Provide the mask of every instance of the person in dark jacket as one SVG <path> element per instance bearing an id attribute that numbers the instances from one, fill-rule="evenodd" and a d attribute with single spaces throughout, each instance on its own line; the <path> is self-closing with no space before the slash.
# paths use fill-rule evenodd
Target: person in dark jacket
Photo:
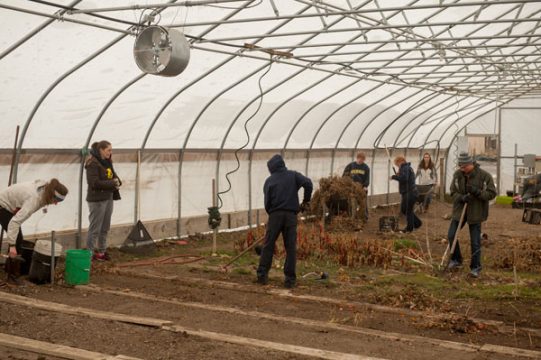
<path id="1" fill-rule="evenodd" d="M 366 195 L 370 184 L 370 170 L 369 166 L 365 163 L 366 159 L 366 155 L 362 152 L 358 152 L 356 156 L 356 160 L 348 164 L 344 169 L 342 176 L 350 176 L 353 181 L 361 185 Z M 365 219 L 368 220 L 368 210 L 367 201 L 363 205 L 365 208 Z M 365 197 L 365 201 L 368 199 Z"/>
<path id="2" fill-rule="evenodd" d="M 398 156 L 394 159 L 394 163 L 399 169 L 398 173 L 397 173 L 390 178 L 399 182 L 399 192 L 401 195 L 401 213 L 405 215 L 407 222 L 407 227 L 401 231 L 403 232 L 411 232 L 415 229 L 419 228 L 422 224 L 422 221 L 418 218 L 414 212 L 414 206 L 418 196 L 418 191 L 415 182 L 416 175 L 409 162 L 402 156 Z"/>
<path id="3" fill-rule="evenodd" d="M 458 160 L 459 169 L 454 173 L 450 188 L 451 195 L 453 199 L 453 211 L 451 223 L 448 232 L 448 240 L 451 247 L 456 233 L 464 206 L 467 206 L 464 221 L 460 226 L 464 226 L 467 221 L 470 232 L 471 252 L 470 275 L 477 278 L 480 274 L 481 268 L 481 223 L 487 220 L 489 209 L 489 201 L 496 197 L 496 189 L 492 176 L 487 172 L 480 168 L 467 153 L 460 153 Z M 449 271 L 461 266 L 463 260 L 458 242 L 457 241 L 455 248 L 448 266 Z"/>
<path id="4" fill-rule="evenodd" d="M 313 188 L 312 183 L 310 179 L 295 171 L 288 170 L 282 157 L 276 154 L 266 163 L 271 174 L 264 183 L 264 202 L 265 210 L 269 215 L 264 244 L 261 251 L 259 266 L 257 270 L 257 282 L 264 285 L 268 283 L 268 273 L 271 267 L 276 241 L 281 232 L 286 252 L 286 259 L 284 267 L 285 283 L 285 288 L 293 288 L 296 284 L 296 243 L 297 213 L 308 208 Z M 304 187 L 304 196 L 302 204 L 299 206 L 298 190 Z"/>
<path id="5" fill-rule="evenodd" d="M 120 199 L 119 189 L 122 183 L 114 170 L 111 157 L 112 153 L 112 147 L 110 142 L 104 140 L 91 145 L 90 155 L 85 164 L 87 181 L 88 186 L 86 199 L 89 207 L 89 225 L 87 243 L 87 249 L 93 252 L 93 259 L 98 261 L 109 260 L 109 257 L 106 251 L 107 245 L 107 235 L 110 228 L 111 220 L 113 209 L 113 201 Z M 95 248 L 96 238 L 98 242 L 98 249 Z"/>

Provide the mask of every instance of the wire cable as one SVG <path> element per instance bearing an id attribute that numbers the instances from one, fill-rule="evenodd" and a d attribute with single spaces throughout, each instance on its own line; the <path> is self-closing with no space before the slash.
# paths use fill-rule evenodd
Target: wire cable
<path id="1" fill-rule="evenodd" d="M 228 184 L 228 189 L 224 190 L 217 193 L 218 203 L 218 209 L 221 209 L 223 205 L 223 201 L 221 195 L 225 194 L 231 190 L 232 186 L 230 176 L 236 172 L 240 169 L 240 162 L 239 158 L 238 153 L 244 149 L 249 145 L 250 141 L 250 135 L 247 127 L 249 122 L 255 117 L 260 110 L 263 104 L 264 92 L 262 86 L 262 81 L 265 77 L 270 71 L 272 67 L 273 62 L 271 57 L 269 65 L 267 69 L 260 77 L 258 81 L 258 86 L 260 94 L 259 97 L 259 102 L 254 112 L 244 123 L 244 129 L 247 139 L 245 143 L 240 147 L 236 149 L 234 153 L 236 162 L 237 164 L 236 168 L 226 173 L 225 177 Z"/>

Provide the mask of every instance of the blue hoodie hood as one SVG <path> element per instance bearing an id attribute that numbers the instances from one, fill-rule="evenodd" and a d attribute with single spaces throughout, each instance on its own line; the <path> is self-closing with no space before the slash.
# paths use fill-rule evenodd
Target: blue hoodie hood
<path id="1" fill-rule="evenodd" d="M 277 154 L 276 154 L 267 162 L 267 166 L 271 174 L 280 171 L 287 170 L 285 163 L 281 155 Z"/>

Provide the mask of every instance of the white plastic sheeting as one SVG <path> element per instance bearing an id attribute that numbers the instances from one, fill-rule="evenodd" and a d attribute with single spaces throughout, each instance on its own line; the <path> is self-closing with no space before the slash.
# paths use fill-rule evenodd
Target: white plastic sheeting
<path id="1" fill-rule="evenodd" d="M 383 147 L 393 148 L 393 155 L 404 152 L 415 165 L 421 149 L 429 148 L 433 155 L 450 147 L 448 169 L 452 169 L 454 137 L 467 125 L 469 132 L 490 134 L 495 128 L 496 108 L 502 106 L 502 156 L 510 156 L 516 142 L 520 153 L 538 153 L 539 110 L 510 108 L 529 102 L 514 99 L 539 93 L 540 1 L 412 0 L 404 2 L 361 0 L 276 0 L 277 15 L 270 1 L 247 0 L 208 6 L 178 6 L 158 9 L 154 23 L 183 30 L 192 43 L 190 66 L 178 77 L 166 78 L 142 74 L 131 56 L 136 26 L 152 10 L 130 9 L 100 13 L 110 19 L 68 12 L 36 1 L 0 0 L 0 149 L 11 149 L 16 125 L 21 127 L 15 168 L 18 181 L 56 176 L 68 183 L 72 196 L 46 218 L 27 225 L 39 231 L 53 225 L 60 230 L 86 225 L 86 205 L 78 211 L 77 194 L 86 192 L 86 185 L 79 189 L 81 158 L 76 152 L 95 140 L 108 139 L 116 150 L 152 149 L 144 154 L 141 169 L 140 219 L 149 220 L 202 215 L 211 203 L 210 183 L 216 177 L 221 192 L 227 188 L 225 173 L 237 167 L 231 151 L 247 143 L 246 151 L 241 154 L 241 169 L 231 176 L 232 190 L 223 195 L 223 211 L 245 210 L 262 206 L 261 185 L 267 175 L 265 156 L 284 150 L 289 167 L 306 173 L 314 179 L 340 172 L 358 149 L 366 149 L 373 172 L 373 195 L 397 190 L 388 180 L 390 169 Z M 133 160 L 115 165 L 124 182 L 122 202 L 116 202 L 113 223 L 131 223 L 137 215 L 135 196 L 136 165 Z M 56 5 L 87 9 L 116 6 L 160 4 L 164 0 L 116 0 L 56 1 Z M 508 187 L 509 159 L 502 162 L 502 189 Z M 2 175 L 7 179 L 8 167 L 0 166 Z M 267 49 L 255 51 L 247 47 Z"/>

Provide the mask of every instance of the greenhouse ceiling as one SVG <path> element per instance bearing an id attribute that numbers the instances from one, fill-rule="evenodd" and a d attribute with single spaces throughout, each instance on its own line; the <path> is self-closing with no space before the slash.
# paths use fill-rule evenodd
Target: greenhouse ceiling
<path id="1" fill-rule="evenodd" d="M 248 142 L 250 149 L 370 148 L 386 146 L 399 147 L 447 146 L 462 128 L 484 114 L 516 98 L 540 94 L 541 2 L 529 0 L 515 1 L 412 0 L 408 2 L 381 0 L 270 0 L 114 1 L 99 0 L 43 1 L 1 0 L 0 76 L 1 88 L 0 148 L 12 148 L 16 125 L 21 126 L 18 149 L 80 149 L 97 139 L 108 138 L 116 148 L 189 149 L 235 148 Z M 190 44 L 190 61 L 186 70 L 175 78 L 142 73 L 134 61 L 133 48 L 136 35 L 151 24 L 183 31 Z"/>

